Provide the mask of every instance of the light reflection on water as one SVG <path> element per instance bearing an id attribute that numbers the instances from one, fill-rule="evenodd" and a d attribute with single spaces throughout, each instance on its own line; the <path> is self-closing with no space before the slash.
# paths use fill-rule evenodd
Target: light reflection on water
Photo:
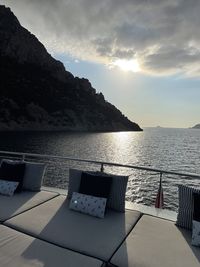
<path id="1" fill-rule="evenodd" d="M 39 133 L 35 132 L 19 133 L 0 133 L 0 149 L 4 150 L 50 154 L 95 160 L 137 165 L 167 170 L 173 170 L 200 174 L 200 130 L 188 129 L 180 129 L 149 128 L 142 132 L 97 133 L 53 133 L 45 132 Z M 159 175 L 137 170 L 122 168 L 116 168 L 106 167 L 106 171 L 118 174 L 130 175 L 127 190 L 127 200 L 133 201 L 150 205 L 154 203 L 159 179 Z M 64 189 L 67 185 L 68 175 L 68 167 L 77 167 L 87 169 L 97 169 L 97 165 L 80 164 L 69 162 L 51 161 L 49 166 L 45 181 L 46 185 L 58 186 Z M 170 175 L 164 175 L 164 180 L 163 185 L 165 192 L 165 199 L 166 207 L 176 210 L 177 202 L 177 184 L 182 183 L 199 186 L 199 180 L 188 180 Z"/>

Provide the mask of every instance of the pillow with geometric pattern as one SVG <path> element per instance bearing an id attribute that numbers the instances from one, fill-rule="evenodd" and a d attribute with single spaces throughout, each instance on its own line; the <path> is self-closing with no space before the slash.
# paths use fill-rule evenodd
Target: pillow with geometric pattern
<path id="1" fill-rule="evenodd" d="M 107 199 L 105 198 L 97 197 L 89 195 L 81 194 L 82 193 L 73 192 L 72 198 L 71 199 L 69 208 L 75 211 L 79 211 L 79 212 L 83 213 L 96 217 L 100 218 L 104 218 L 105 210 Z"/>
<path id="2" fill-rule="evenodd" d="M 194 208 L 193 214 L 192 231 L 192 245 L 196 246 L 200 246 L 200 194 L 196 193 L 193 194 Z"/>
<path id="3" fill-rule="evenodd" d="M 4 180 L 0 180 L 0 194 L 8 196 L 13 196 L 14 193 L 19 183 L 20 182 L 16 182 Z"/>

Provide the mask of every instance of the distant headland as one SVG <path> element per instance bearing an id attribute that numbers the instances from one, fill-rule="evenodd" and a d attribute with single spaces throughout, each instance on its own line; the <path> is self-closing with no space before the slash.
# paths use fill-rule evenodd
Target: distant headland
<path id="1" fill-rule="evenodd" d="M 196 125 L 191 128 L 193 129 L 200 129 L 200 124 L 196 124 Z"/>

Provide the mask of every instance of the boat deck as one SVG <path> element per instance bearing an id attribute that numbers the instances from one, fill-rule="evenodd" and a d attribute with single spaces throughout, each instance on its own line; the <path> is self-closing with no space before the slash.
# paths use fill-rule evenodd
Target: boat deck
<path id="1" fill-rule="evenodd" d="M 6 267 L 31 266 L 41 267 L 66 266 L 74 267 L 81 266 L 95 267 L 99 266 L 138 267 L 166 267 L 170 266 L 177 267 L 195 267 L 200 266 L 200 249 L 190 245 L 191 241 L 191 232 L 175 226 L 176 213 L 169 211 L 152 208 L 141 205 L 126 203 L 126 212 L 122 213 L 111 211 L 107 212 L 103 220 L 69 210 L 68 203 L 66 199 L 66 191 L 44 187 L 41 192 L 33 194 L 28 197 L 26 192 L 20 194 L 21 203 L 13 208 L 14 199 L 12 197 L 12 203 L 8 203 L 4 214 L 5 206 L 0 208 L 0 217 L 2 214 L 0 229 L 0 266 Z M 0 195 L 0 202 L 6 198 Z M 24 203 L 22 200 L 24 193 Z M 16 198 L 19 197 L 16 193 Z"/>
<path id="2" fill-rule="evenodd" d="M 69 209 L 69 201 L 67 198 L 67 190 L 47 187 L 43 186 L 40 192 L 23 191 L 19 193 L 14 194 L 11 198 L 0 195 L 0 267 L 61 267 L 65 266 L 72 267 L 169 267 L 200 267 L 200 248 L 191 246 L 191 231 L 180 228 L 175 225 L 177 214 L 172 211 L 154 208 L 143 205 L 126 202 L 126 207 L 125 212 L 119 212 L 108 209 L 103 220 L 101 219 L 73 211 Z M 10 156 L 24 160 L 47 159 L 68 160 L 76 162 L 99 164 L 102 172 L 105 166 L 111 166 L 144 170 L 160 174 L 160 181 L 163 174 L 171 174 L 189 177 L 200 178 L 200 176 L 195 174 L 187 174 L 136 166 L 86 160 L 55 156 L 0 151 L 3 157 Z"/>

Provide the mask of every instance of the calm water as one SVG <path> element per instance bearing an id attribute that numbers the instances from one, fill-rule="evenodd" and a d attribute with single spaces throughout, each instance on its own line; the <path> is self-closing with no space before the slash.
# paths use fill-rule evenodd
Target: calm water
<path id="1" fill-rule="evenodd" d="M 142 132 L 99 133 L 49 133 L 44 132 L 40 133 L 36 132 L 0 133 L 0 149 L 3 150 L 25 152 L 29 152 L 73 157 L 114 162 L 125 164 L 130 164 L 153 167 L 161 169 L 195 173 L 200 174 L 200 130 L 190 129 L 147 128 Z M 127 200 L 133 201 L 150 205 L 154 203 L 159 177 L 158 175 L 149 173 L 142 171 L 119 168 L 106 168 L 105 171 L 120 174 L 125 174 L 130 175 L 127 191 Z M 73 162 L 62 162 L 48 161 L 48 170 L 45 179 L 45 184 L 59 187 L 66 188 L 68 183 L 68 167 L 75 167 L 94 170 L 98 168 L 96 165 L 76 164 Z M 163 182 L 165 201 L 165 206 L 176 211 L 177 203 L 177 185 L 180 183 L 199 186 L 200 180 L 194 179 L 187 179 L 171 175 L 163 175 Z"/>

